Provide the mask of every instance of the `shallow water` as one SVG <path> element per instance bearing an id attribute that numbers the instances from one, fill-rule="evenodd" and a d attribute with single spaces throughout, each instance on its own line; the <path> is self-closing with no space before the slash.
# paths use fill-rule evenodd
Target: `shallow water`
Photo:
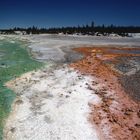
<path id="1" fill-rule="evenodd" d="M 2 140 L 3 129 L 5 117 L 6 118 L 10 112 L 11 108 L 11 105 L 16 96 L 11 90 L 6 88 L 4 85 L 4 83 L 11 79 L 16 77 L 24 73 L 38 68 L 43 65 L 42 64 L 30 58 L 30 57 L 26 49 L 27 44 L 28 46 L 27 42 L 24 42 L 16 40 L 10 41 L 12 40 L 5 39 L 4 40 L 0 40 L 0 140 Z"/>
<path id="2" fill-rule="evenodd" d="M 126 50 L 122 49 L 124 50 L 115 49 L 111 49 L 110 51 L 109 49 L 109 52 L 119 54 L 140 54 L 140 50 L 136 50 L 138 49 L 135 50 L 134 49 L 132 50 Z"/>

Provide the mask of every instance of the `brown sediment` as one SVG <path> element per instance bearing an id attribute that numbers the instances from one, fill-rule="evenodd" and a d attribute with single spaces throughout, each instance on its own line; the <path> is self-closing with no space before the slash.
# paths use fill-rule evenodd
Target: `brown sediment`
<path id="1" fill-rule="evenodd" d="M 87 47 L 74 48 L 74 50 L 82 53 L 86 56 L 81 60 L 75 63 L 72 63 L 70 66 L 81 71 L 84 74 L 89 74 L 97 78 L 97 79 L 96 83 L 94 80 L 92 88 L 97 95 L 102 99 L 102 102 L 98 105 L 94 105 L 90 104 L 90 105 L 92 112 L 90 115 L 90 121 L 95 123 L 98 127 L 105 140 L 139 140 L 140 138 L 140 102 L 135 100 L 127 94 L 126 93 L 124 89 L 120 83 L 117 77 L 121 77 L 121 73 L 120 73 L 112 67 L 119 62 L 119 61 L 115 58 L 127 56 L 128 57 L 136 56 L 140 56 L 140 54 L 129 53 L 125 53 L 125 52 L 121 54 L 112 52 L 109 50 L 130 50 L 128 51 L 135 50 L 140 50 L 140 48 L 134 48 L 115 46 L 88 46 L 90 47 L 85 46 Z M 97 83 L 102 83 L 101 87 L 96 88 Z M 107 59 L 113 63 L 106 63 Z"/>

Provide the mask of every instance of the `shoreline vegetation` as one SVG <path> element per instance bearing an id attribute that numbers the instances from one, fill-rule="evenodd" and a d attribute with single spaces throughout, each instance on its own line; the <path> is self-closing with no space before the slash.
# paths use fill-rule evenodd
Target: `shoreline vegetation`
<path id="1" fill-rule="evenodd" d="M 0 29 L 0 33 L 3 34 L 20 34 L 22 33 L 23 35 L 28 34 L 63 34 L 72 35 L 70 34 L 83 35 L 100 36 L 113 36 L 130 37 L 132 36 L 131 33 L 140 33 L 140 26 L 117 26 L 112 24 L 110 25 L 95 25 L 95 24 L 92 20 L 91 24 L 88 24 L 80 26 L 81 25 L 75 26 L 61 27 L 43 28 L 39 28 L 35 26 L 26 28 L 14 27 L 16 28 L 6 29 Z"/>
<path id="2" fill-rule="evenodd" d="M 12 90 L 8 89 L 5 85 L 6 82 L 19 76 L 22 74 L 27 72 L 38 68 L 42 66 L 42 64 L 36 61 L 31 58 L 30 57 L 26 49 L 26 47 L 28 43 L 26 42 L 21 41 L 19 40 L 5 39 L 0 41 L 0 53 L 1 51 L 3 55 L 0 58 L 0 97 L 0 140 L 2 140 L 4 123 L 5 123 L 5 120 L 8 116 L 11 110 L 11 105 L 13 102 L 16 96 L 16 95 Z"/>

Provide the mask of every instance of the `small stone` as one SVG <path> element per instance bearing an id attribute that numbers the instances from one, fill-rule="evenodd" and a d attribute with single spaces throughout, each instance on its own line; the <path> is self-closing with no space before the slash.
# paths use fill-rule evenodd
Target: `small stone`
<path id="1" fill-rule="evenodd" d="M 137 124 L 136 122 L 135 126 L 139 128 L 140 128 L 140 124 Z"/>
<path id="2" fill-rule="evenodd" d="M 91 86 L 89 84 L 87 88 L 90 90 L 93 90 Z"/>
<path id="3" fill-rule="evenodd" d="M 62 94 L 61 93 L 59 97 L 62 97 L 64 95 Z"/>
<path id="4" fill-rule="evenodd" d="M 69 98 L 71 96 L 67 95 L 66 94 L 66 98 Z"/>
<path id="5" fill-rule="evenodd" d="M 99 94 L 99 91 L 95 90 L 95 94 Z"/>
<path id="6" fill-rule="evenodd" d="M 48 99 L 49 98 L 53 98 L 53 94 L 47 94 Z"/>
<path id="7" fill-rule="evenodd" d="M 48 123 L 49 124 L 53 122 L 49 116 L 45 116 L 44 119 L 44 121 Z"/>
<path id="8" fill-rule="evenodd" d="M 130 111 L 126 109 L 124 113 L 124 115 L 131 115 L 131 112 Z"/>
<path id="9" fill-rule="evenodd" d="M 4 66 L 6 64 L 3 63 L 0 65 Z"/>
<path id="10" fill-rule="evenodd" d="M 13 133 L 17 130 L 15 129 L 17 128 L 13 127 L 9 130 Z"/>
<path id="11" fill-rule="evenodd" d="M 98 83 L 94 81 L 93 80 L 92 85 L 97 85 Z"/>
<path id="12" fill-rule="evenodd" d="M 23 104 L 23 101 L 20 99 L 18 99 L 15 103 L 18 105 Z"/>
<path id="13" fill-rule="evenodd" d="M 109 112 L 107 108 L 103 108 L 104 113 L 105 112 Z"/>
<path id="14" fill-rule="evenodd" d="M 140 119 L 140 110 L 138 113 L 137 111 L 137 115 Z"/>

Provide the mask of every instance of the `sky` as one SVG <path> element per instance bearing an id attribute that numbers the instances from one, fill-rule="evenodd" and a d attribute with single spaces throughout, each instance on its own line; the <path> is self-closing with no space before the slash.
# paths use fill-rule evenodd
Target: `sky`
<path id="1" fill-rule="evenodd" d="M 101 25 L 103 24 L 108 25 L 112 24 L 117 25 L 129 26 L 130 25 L 140 26 L 140 0 L 0 0 L 0 29 L 12 28 L 16 26 L 17 27 L 27 27 L 35 25 L 35 26 L 40 27 L 46 28 L 53 27 L 70 26 L 74 26 L 86 24 L 90 24 L 92 20 L 93 21 L 95 22 L 95 25 Z"/>

